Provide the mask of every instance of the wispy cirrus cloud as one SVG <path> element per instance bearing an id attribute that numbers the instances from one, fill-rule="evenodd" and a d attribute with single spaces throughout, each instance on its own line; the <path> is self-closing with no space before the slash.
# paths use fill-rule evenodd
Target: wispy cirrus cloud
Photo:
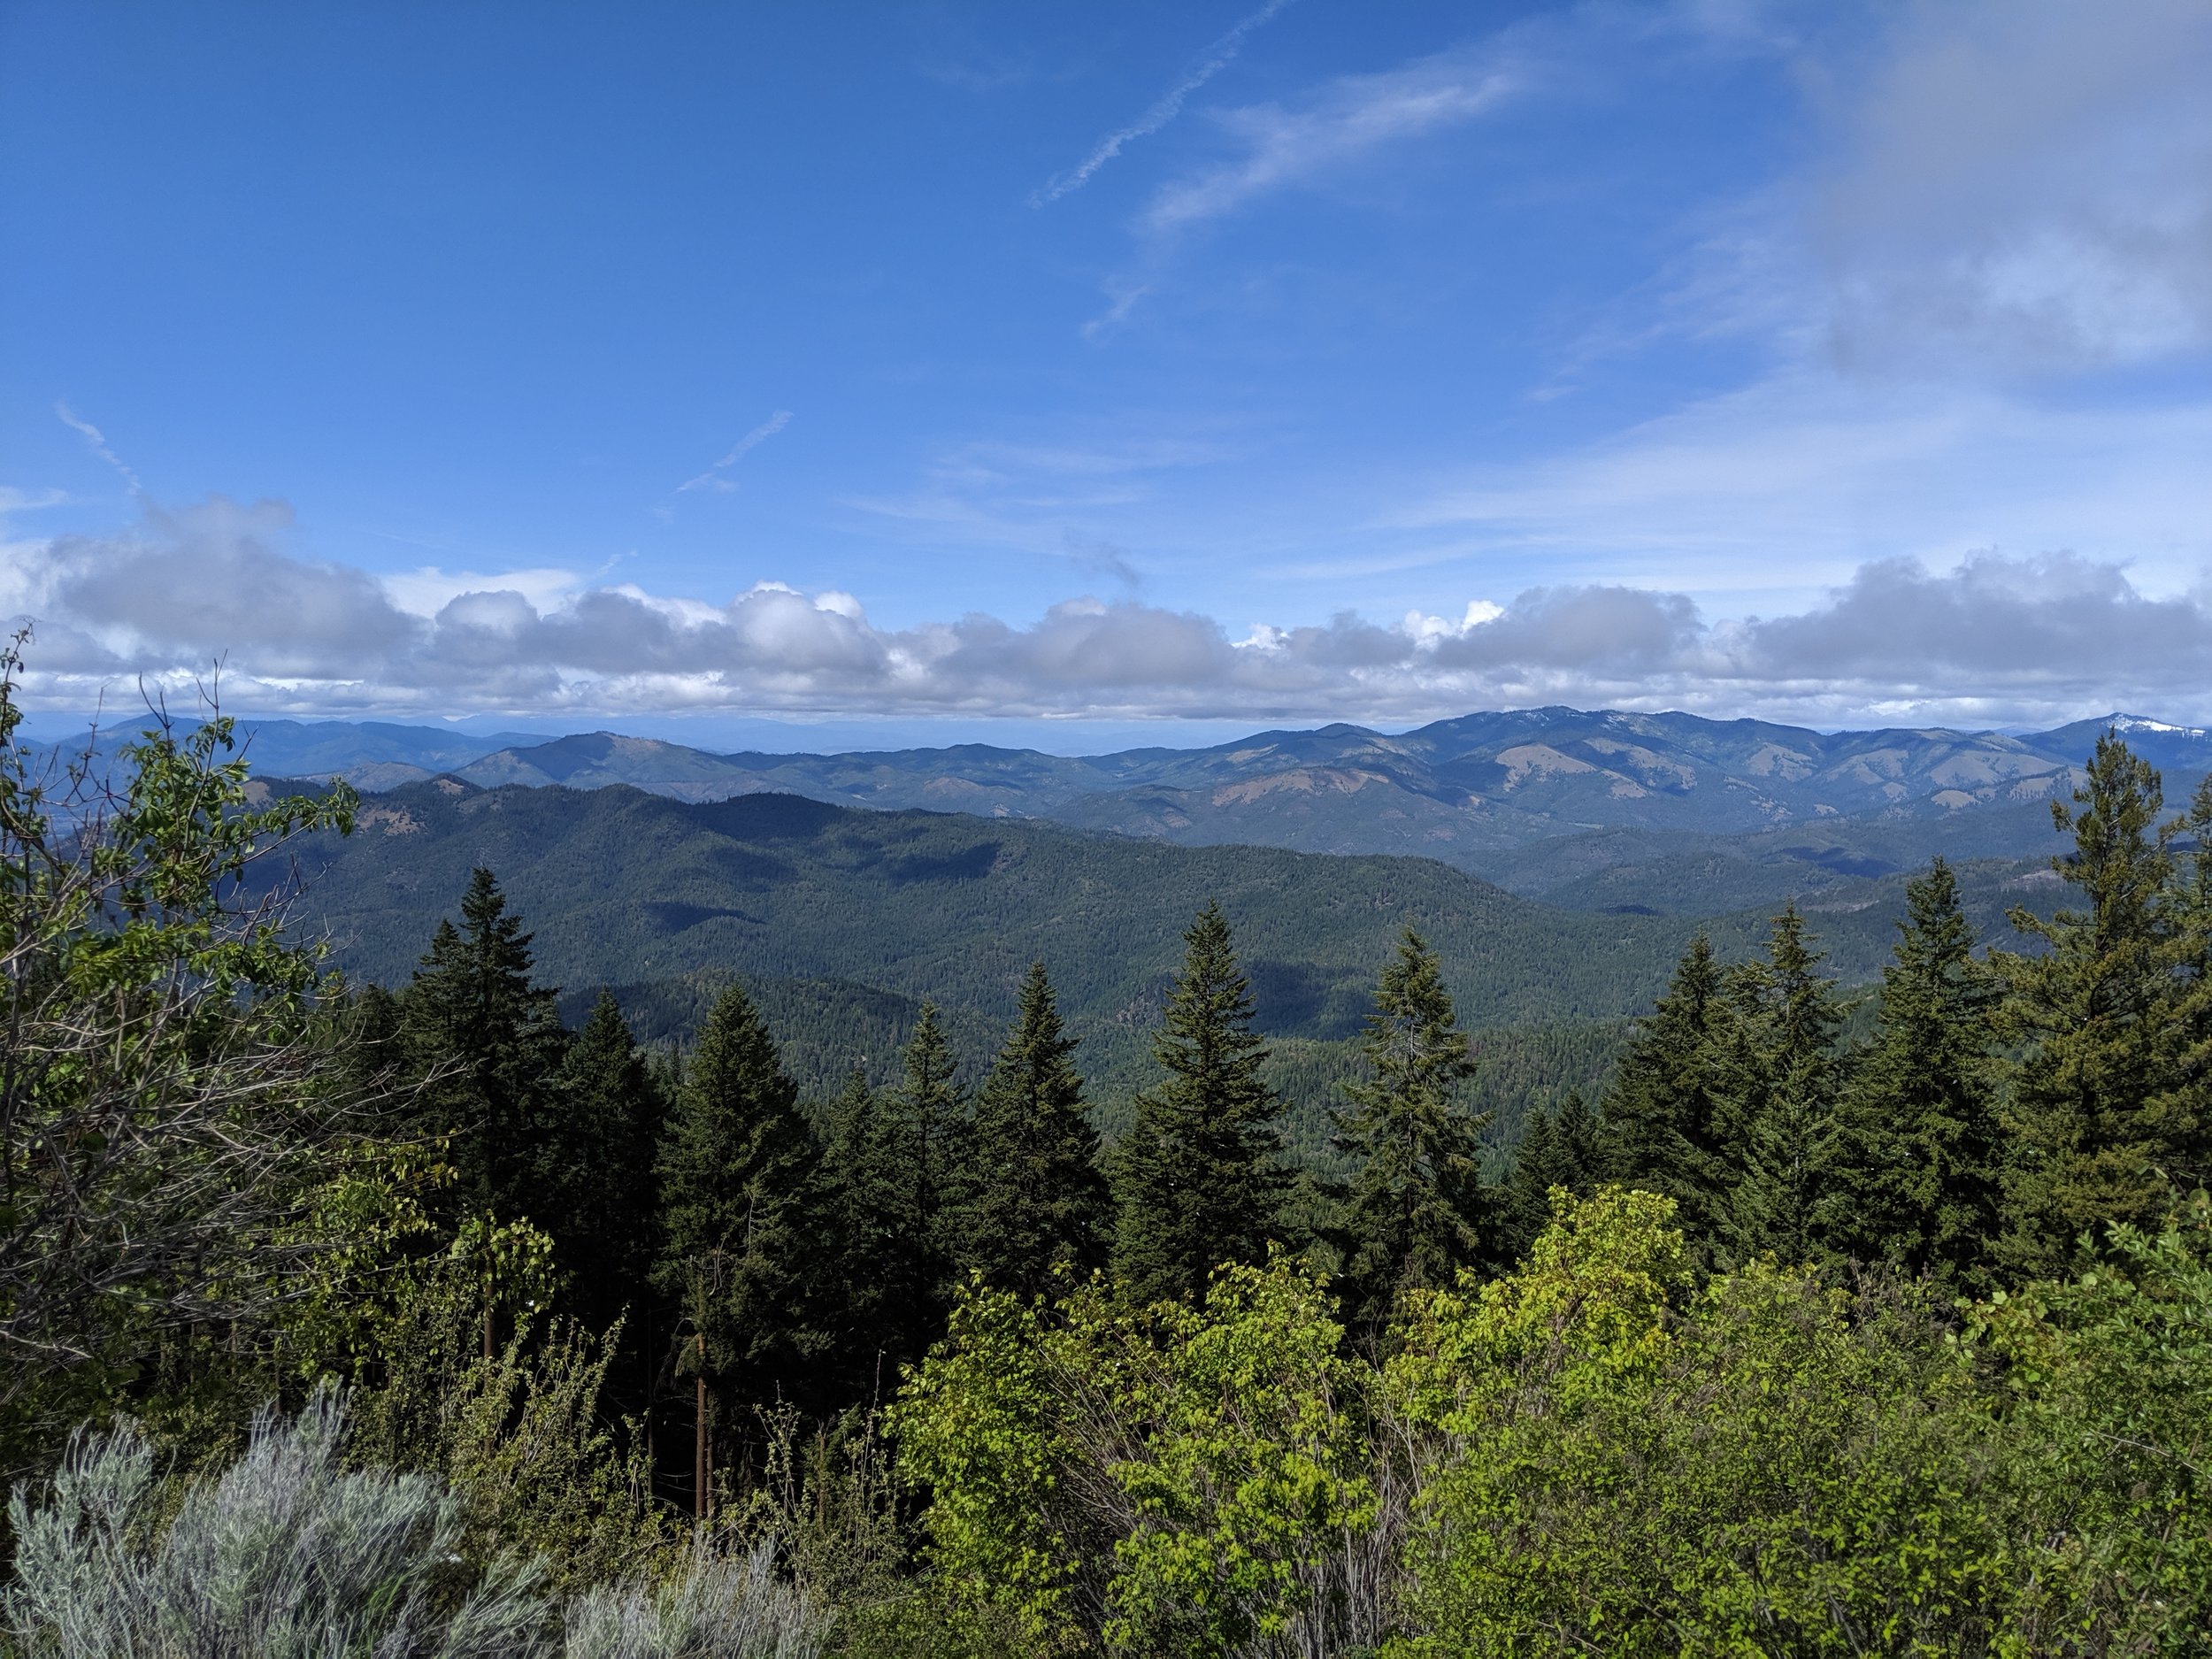
<path id="1" fill-rule="evenodd" d="M 726 493 L 736 489 L 736 485 L 724 475 L 750 451 L 787 427 L 793 418 L 792 411 L 780 409 L 739 439 L 727 453 L 703 472 L 676 487 L 678 494 L 703 489 Z"/>
<path id="2" fill-rule="evenodd" d="M 1055 176 L 1031 195 L 1031 206 L 1041 207 L 1082 188 L 1100 169 L 1117 157 L 1129 143 L 1160 131 L 1179 114 L 1187 99 L 1235 59 L 1252 34 L 1280 14 L 1294 0 L 1269 0 L 1268 4 L 1244 18 L 1202 51 L 1178 81 L 1151 104 L 1135 120 L 1104 135 L 1078 165 Z"/>
<path id="3" fill-rule="evenodd" d="M 1379 149 L 1468 121 L 1496 106 L 1517 87 L 1517 74 L 1486 50 L 1444 54 L 1391 72 L 1341 78 L 1300 105 L 1257 104 L 1224 111 L 1216 118 L 1235 153 L 1163 185 L 1141 215 L 1139 228 L 1151 236 L 1168 235 L 1235 211 L 1261 196 L 1310 180 L 1363 159 Z"/>
<path id="4" fill-rule="evenodd" d="M 1439 55 L 1388 72 L 1336 78 L 1299 101 L 1245 105 L 1215 112 L 1214 123 L 1227 141 L 1226 152 L 1159 185 L 1133 223 L 1138 254 L 1134 267 L 1110 273 L 1102 283 L 1109 304 L 1079 330 L 1087 339 L 1103 339 L 1126 322 L 1141 302 L 1160 287 L 1183 238 L 1201 227 L 1233 215 L 1269 195 L 1340 176 L 1392 146 L 1462 125 L 1496 107 L 1520 85 L 1520 73 L 1497 42 Z"/>

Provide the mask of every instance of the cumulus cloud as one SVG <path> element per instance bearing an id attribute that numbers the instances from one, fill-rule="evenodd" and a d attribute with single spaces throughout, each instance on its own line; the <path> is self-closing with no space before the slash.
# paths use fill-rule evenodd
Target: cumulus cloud
<path id="1" fill-rule="evenodd" d="M 724 601 L 655 594 L 631 584 L 553 591 L 488 580 L 422 612 L 402 608 L 369 573 L 299 552 L 288 508 L 216 500 L 148 515 L 126 534 L 5 544 L 7 592 L 37 629 L 28 689 L 50 705 L 84 704 L 122 676 L 183 683 L 220 657 L 234 707 L 308 713 L 493 710 L 600 714 L 713 707 L 735 710 L 1417 719 L 1478 707 L 1557 703 L 1763 714 L 1839 723 L 1872 718 L 2001 721 L 2087 714 L 2124 705 L 2193 718 L 2212 713 L 2212 593 L 2147 593 L 2119 566 L 2066 554 L 2017 559 L 1984 553 L 1942 570 L 1901 559 L 1870 563 L 1801 611 L 1773 617 L 1707 617 L 1689 595 L 1617 583 L 1556 583 L 1384 623 L 1345 612 L 1319 624 L 1240 623 L 1131 599 L 1069 598 L 1028 623 L 979 613 L 899 629 L 878 626 L 854 595 L 763 580 Z"/>

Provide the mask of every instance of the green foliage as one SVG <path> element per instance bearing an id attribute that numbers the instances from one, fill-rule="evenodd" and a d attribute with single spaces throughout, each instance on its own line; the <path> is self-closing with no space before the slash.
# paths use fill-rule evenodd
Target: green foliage
<path id="1" fill-rule="evenodd" d="M 2201 1205 L 2155 1239 L 2116 1229 L 2120 1271 L 1980 1308 L 1965 1333 L 1952 1331 L 1911 1288 L 1873 1279 L 1852 1294 L 1761 1263 L 1691 1292 L 1685 1248 L 1663 1199 L 1610 1188 L 1580 1205 L 1567 1198 L 1524 1270 L 1474 1293 L 1432 1298 L 1387 1378 L 1399 1409 L 1422 1432 L 1407 1652 L 2021 1655 L 2193 1652 L 2211 1602 L 2195 1460 L 2212 1417 L 2206 1373 L 2206 1225 Z"/>
<path id="2" fill-rule="evenodd" d="M 1126 1532 L 1117 1540 L 1107 1641 L 1130 1652 L 1209 1654 L 1291 1647 L 1299 1652 L 1334 1649 L 1357 1617 L 1359 1540 L 1376 1525 L 1379 1494 L 1370 1473 L 1365 1371 L 1342 1356 L 1342 1333 L 1322 1282 L 1280 1256 L 1263 1268 L 1232 1263 L 1217 1272 L 1202 1311 L 1182 1302 L 1162 1305 L 1141 1343 L 1124 1336 L 1119 1356 L 1130 1372 L 1113 1405 L 1122 1459 L 1110 1471 L 1130 1509 Z"/>
<path id="3" fill-rule="evenodd" d="M 1401 1294 L 1410 1289 L 1442 1287 L 1495 1240 L 1489 1239 L 1491 1206 L 1481 1185 L 1480 1133 L 1486 1122 L 1466 1112 L 1461 1097 L 1477 1069 L 1442 982 L 1438 956 L 1409 927 L 1401 940 L 1398 957 L 1383 972 L 1362 1047 L 1368 1076 L 1346 1088 L 1352 1110 L 1338 1115 L 1337 1149 L 1356 1162 L 1344 1210 L 1345 1276 L 1359 1324 L 1379 1325 Z"/>
<path id="4" fill-rule="evenodd" d="M 1050 1317 L 1042 1304 L 974 1283 L 963 1289 L 953 1308 L 947 1337 L 909 1380 L 891 1417 L 902 1471 L 928 1499 L 922 1517 L 926 1559 L 945 1588 L 951 1614 L 972 1630 L 1007 1632 L 1025 1651 L 1043 1654 L 1078 1649 L 1085 1615 L 1095 1623 L 1103 1601 L 1098 1564 L 1112 1539 L 1080 1506 L 1087 1493 L 1070 1490 L 1069 1477 L 1088 1471 L 1063 1403 L 1068 1382 L 1091 1371 L 1082 1335 Z"/>
<path id="5" fill-rule="evenodd" d="M 346 1141 L 347 1081 L 313 1032 L 313 998 L 324 987 L 319 953 L 291 942 L 269 855 L 305 833 L 349 830 L 355 803 L 349 792 L 255 803 L 227 719 L 216 716 L 183 736 L 162 716 L 119 753 L 119 777 L 43 761 L 20 738 L 20 634 L 0 652 L 0 1475 L 42 1463 L 79 1417 L 109 1410 L 156 1345 L 215 1321 L 257 1333 L 334 1238 L 315 1228 L 319 1149 Z"/>
<path id="6" fill-rule="evenodd" d="M 1169 1078 L 1138 1097 L 1135 1122 L 1116 1151 L 1116 1183 L 1119 1213 L 1114 1247 L 1114 1272 L 1125 1296 L 1134 1304 L 1199 1295 L 1214 1267 L 1225 1262 L 1263 1260 L 1270 1241 L 1280 1238 L 1280 1211 L 1288 1179 L 1275 1125 L 1281 1105 L 1262 1079 L 1265 1046 L 1251 1027 L 1254 1013 L 1248 982 L 1238 966 L 1226 919 L 1217 904 L 1209 903 L 1185 933 L 1187 950 L 1153 1052 Z"/>
<path id="7" fill-rule="evenodd" d="M 1064 1269 L 1090 1269 L 1103 1260 L 1109 1197 L 1098 1164 L 1098 1138 L 1084 1110 L 1081 1079 L 1071 1062 L 1076 1041 L 1066 1035 L 1043 964 L 1035 963 L 1024 983 L 1018 1018 L 979 1096 L 959 1182 L 960 1201 L 951 1224 L 953 1260 L 993 1285 L 1036 1294 Z"/>
<path id="8" fill-rule="evenodd" d="M 550 1310 L 558 1280 L 551 1240 L 527 1224 L 498 1224 L 471 1217 L 443 1251 L 407 1258 L 386 1277 L 347 1353 L 303 1352 L 297 1368 L 303 1377 L 345 1376 L 353 1381 L 351 1455 L 357 1463 L 434 1472 L 461 1502 L 465 1549 L 472 1560 L 510 1552 L 541 1559 L 557 1587 L 609 1579 L 633 1571 L 672 1541 L 672 1531 L 652 1503 L 635 1425 L 612 1426 L 605 1415 L 606 1375 L 618 1350 L 619 1326 L 599 1338 Z"/>
<path id="9" fill-rule="evenodd" d="M 956 1617 L 981 1640 L 1010 1632 L 1023 1652 L 1086 1651 L 1102 1642 L 1118 1651 L 1150 1654 L 1337 1650 L 1348 1635 L 1374 1634 L 1363 1573 L 1377 1509 L 1362 1367 L 1345 1358 L 1329 1298 L 1310 1271 L 1279 1255 L 1263 1267 L 1225 1266 L 1202 1308 L 1181 1301 L 1130 1311 L 1094 1281 L 1050 1306 L 974 1287 L 956 1304 L 950 1336 L 912 1377 L 893 1416 L 903 1470 L 928 1495 L 921 1518 L 927 1561 Z"/>

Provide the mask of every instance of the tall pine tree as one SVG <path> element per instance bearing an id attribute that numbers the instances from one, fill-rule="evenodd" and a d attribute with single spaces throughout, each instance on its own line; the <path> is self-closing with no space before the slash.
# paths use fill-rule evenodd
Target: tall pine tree
<path id="1" fill-rule="evenodd" d="M 1402 1291 L 1451 1285 L 1458 1270 L 1496 1245 L 1488 1196 L 1481 1187 L 1479 1133 L 1490 1119 L 1467 1111 L 1463 1096 L 1476 1069 L 1432 951 L 1409 926 L 1381 978 L 1360 1047 L 1368 1078 L 1345 1088 L 1352 1110 L 1333 1114 L 1335 1149 L 1356 1164 L 1344 1210 L 1344 1289 L 1354 1322 L 1371 1326 L 1383 1322 Z"/>
<path id="2" fill-rule="evenodd" d="M 1824 1229 L 1836 1247 L 1863 1260 L 1889 1259 L 1909 1272 L 1977 1286 L 1988 1265 L 2001 1220 L 2001 1145 L 1992 1067 L 1995 980 L 1972 954 L 1976 940 L 1960 905 L 1955 875 L 1940 857 L 1907 887 L 1908 913 L 1884 976 L 1875 1034 L 1842 1095 L 1837 1110 L 1835 1155 L 1823 1214 Z"/>
<path id="3" fill-rule="evenodd" d="M 1539 1109 L 1530 1111 L 1508 1180 L 1499 1202 L 1499 1227 L 1506 1247 L 1502 1255 L 1513 1261 L 1523 1260 L 1551 1217 L 1551 1189 L 1563 1187 L 1578 1197 L 1588 1197 L 1606 1175 L 1609 1156 L 1601 1124 L 1578 1092 L 1571 1092 L 1555 1114 Z"/>
<path id="4" fill-rule="evenodd" d="M 535 1217 L 555 1240 L 557 1256 L 576 1286 L 578 1315 L 593 1328 L 603 1328 L 626 1308 L 636 1310 L 644 1290 L 653 1247 L 654 1169 L 663 1102 L 650 1070 L 612 994 L 603 988 L 541 1100 L 530 1177 Z"/>
<path id="5" fill-rule="evenodd" d="M 1709 1248 L 1722 1220 L 1732 1175 L 1724 1154 L 1727 1110 L 1727 1056 L 1734 1037 L 1735 1014 L 1709 939 L 1702 932 L 1694 936 L 1652 1014 L 1641 1018 L 1604 1100 L 1601 1112 L 1612 1175 L 1624 1184 L 1676 1200 L 1678 1224 L 1691 1239 Z"/>
<path id="6" fill-rule="evenodd" d="M 1051 1290 L 1057 1268 L 1093 1269 L 1103 1263 L 1110 1199 L 1098 1164 L 1098 1138 L 1085 1109 L 1082 1080 L 1071 1062 L 1077 1041 L 1065 1035 L 1044 965 L 1033 963 L 1022 988 L 1017 1021 L 979 1094 L 967 1144 L 952 1241 L 960 1271 L 980 1272 L 992 1286 L 1033 1295 Z"/>
<path id="7" fill-rule="evenodd" d="M 1726 1051 L 1729 1101 L 1722 1162 L 1734 1171 L 1722 1228 L 1732 1254 L 1739 1262 L 1769 1252 L 1787 1262 L 1811 1262 L 1826 1253 L 1820 1228 L 1821 1207 L 1832 1163 L 1836 1077 L 1835 1035 L 1841 1018 L 1832 980 L 1818 972 L 1822 960 L 1793 902 L 1774 918 L 1765 956 L 1745 964 L 1732 976 L 1732 990 L 1739 1014 Z"/>
<path id="8" fill-rule="evenodd" d="M 925 1002 L 902 1056 L 902 1079 L 886 1101 L 889 1141 L 902 1165 L 913 1233 L 929 1298 L 939 1310 L 949 1300 L 951 1253 L 948 1225 L 952 1191 L 961 1163 L 966 1127 L 962 1094 L 956 1080 L 957 1063 L 933 1003 Z"/>
<path id="9" fill-rule="evenodd" d="M 812 1304 L 824 1233 L 817 1146 L 796 1107 L 796 1087 L 782 1069 L 772 1038 L 742 989 L 733 984 L 721 995 L 706 1020 L 664 1128 L 657 1166 L 661 1196 L 661 1248 L 654 1275 L 682 1321 L 675 1356 L 678 1371 L 695 1378 L 700 1512 L 713 1464 L 710 1439 L 718 1404 L 764 1402 L 780 1394 L 803 1394 L 814 1363 L 827 1344 Z"/>
<path id="10" fill-rule="evenodd" d="M 412 1064 L 427 1081 L 419 1098 L 418 1117 L 426 1132 L 450 1135 L 457 1197 L 465 1207 L 509 1217 L 538 1217 L 545 1208 L 531 1187 L 532 1153 L 538 1109 L 566 1048 L 552 989 L 533 984 L 531 942 L 489 869 L 476 867 L 461 906 L 461 926 L 443 920 L 402 1000 L 404 1040 Z"/>
<path id="11" fill-rule="evenodd" d="M 1137 1098 L 1135 1123 L 1118 1150 L 1118 1217 L 1113 1268 L 1123 1296 L 1136 1303 L 1200 1295 L 1213 1269 L 1225 1263 L 1258 1261 L 1282 1231 L 1280 1212 L 1289 1178 L 1279 1159 L 1279 1102 L 1260 1077 L 1266 1049 L 1250 1027 L 1254 1011 L 1248 981 L 1237 965 L 1228 924 L 1217 903 L 1210 903 L 1184 934 L 1187 951 L 1153 1051 L 1169 1078 Z"/>
<path id="12" fill-rule="evenodd" d="M 2047 1274 L 2062 1270 L 2079 1236 L 2110 1221 L 2150 1222 L 2165 1205 L 2170 1177 L 2190 1178 L 2202 1133 L 2193 1092 L 2183 1086 L 2190 1047 L 2185 973 L 2188 946 L 2170 842 L 2178 825 L 2160 822 L 2163 792 L 2158 772 L 2109 733 L 2100 738 L 2083 783 L 2072 792 L 2077 811 L 2053 803 L 2055 826 L 2074 836 L 2075 852 L 2053 865 L 2087 902 L 2087 910 L 2061 910 L 2047 921 L 2022 908 L 2010 912 L 2015 928 L 2046 943 L 2039 956 L 1993 951 L 1989 959 L 2004 983 L 2000 1033 L 2016 1055 L 2004 1121 L 2010 1141 L 2001 1258 L 2014 1272 Z"/>

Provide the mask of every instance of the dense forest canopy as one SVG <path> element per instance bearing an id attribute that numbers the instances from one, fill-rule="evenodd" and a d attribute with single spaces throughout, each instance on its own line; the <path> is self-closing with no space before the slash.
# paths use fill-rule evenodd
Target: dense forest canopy
<path id="1" fill-rule="evenodd" d="M 1784 907 L 1758 927 L 1540 912 L 1440 865 L 1106 843 L 1051 829 L 753 800 L 696 808 L 626 791 L 257 795 L 221 722 L 151 728 L 103 775 L 19 744 L 13 652 L 0 672 L 0 855 L 9 1025 L 0 1117 L 0 1460 L 16 1486 L 0 1640 L 27 1654 L 272 1653 L 305 1629 L 350 1652 L 518 1654 L 2193 1653 L 2212 1613 L 2212 1532 L 2200 1486 L 2212 1413 L 2212 789 L 2170 813 L 2157 772 L 2108 733 L 2056 809 L 2055 905 L 1990 926 L 1970 875 L 1936 860 L 1878 919 Z M 862 1034 L 809 1033 L 804 1079 L 775 1025 L 797 1010 Z M 589 947 L 636 996 L 578 984 L 565 966 Z M 1531 1031 L 1519 1071 L 1481 1040 L 1509 1012 Z M 1134 1085 L 1102 1136 L 1095 1055 Z M 1575 1034 L 1634 1010 L 1608 1065 Z M 1271 995 L 1306 996 L 1305 1026 L 1270 1025 Z M 1096 1010 L 1137 1007 L 1113 1053 Z M 329 940 L 372 966 L 340 978 Z"/>

